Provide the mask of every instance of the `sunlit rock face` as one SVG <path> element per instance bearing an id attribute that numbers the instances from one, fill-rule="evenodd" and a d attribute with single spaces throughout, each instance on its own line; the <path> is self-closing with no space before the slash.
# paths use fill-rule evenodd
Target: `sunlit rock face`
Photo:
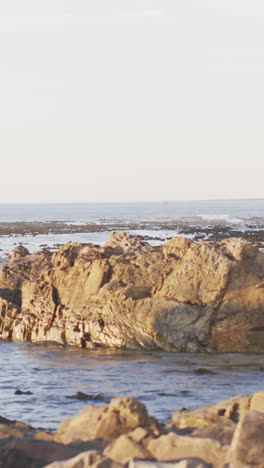
<path id="1" fill-rule="evenodd" d="M 264 352 L 264 254 L 242 239 L 227 239 L 218 243 L 206 242 L 196 243 L 182 237 L 176 238 L 159 247 L 151 247 L 138 238 L 129 236 L 124 233 L 113 233 L 104 248 L 90 244 L 68 243 L 53 255 L 47 251 L 31 255 L 25 251 L 13 256 L 11 260 L 3 265 L 0 281 L 0 338 L 18 341 L 30 340 L 35 342 L 50 341 L 87 348 L 102 346 L 131 349 L 140 347 L 152 349 L 159 348 L 172 351 Z"/>

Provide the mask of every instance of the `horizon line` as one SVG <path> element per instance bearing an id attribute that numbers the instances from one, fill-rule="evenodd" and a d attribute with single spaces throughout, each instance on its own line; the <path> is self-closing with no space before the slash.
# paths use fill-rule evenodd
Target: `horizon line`
<path id="1" fill-rule="evenodd" d="M 46 202 L 3 202 L 5 203 L 0 202 L 0 206 L 12 206 L 35 205 L 69 205 L 92 204 L 132 204 L 136 203 L 140 204 L 147 203 L 151 203 L 166 204 L 178 202 L 216 202 L 220 201 L 222 202 L 227 201 L 225 202 L 232 201 L 260 201 L 264 200 L 264 197 L 260 197 L 246 198 L 238 197 L 240 198 L 216 198 L 208 199 L 204 198 L 198 199 L 182 199 L 166 200 L 168 199 L 160 200 L 155 200 L 149 201 L 151 200 L 145 201 L 147 200 L 135 201 L 132 200 L 128 201 L 85 201 L 63 202 L 58 202 L 54 201 Z"/>

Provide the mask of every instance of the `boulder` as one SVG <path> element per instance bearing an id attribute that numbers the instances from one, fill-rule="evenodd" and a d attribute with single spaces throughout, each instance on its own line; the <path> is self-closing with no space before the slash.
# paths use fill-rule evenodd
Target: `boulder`
<path id="1" fill-rule="evenodd" d="M 126 233 L 122 232 L 112 232 L 110 235 L 110 239 L 106 242 L 105 247 L 107 248 L 109 247 L 113 249 L 115 254 L 119 254 L 131 252 L 137 252 L 144 249 L 145 243 L 139 238 L 141 237 L 127 235 Z"/>
<path id="2" fill-rule="evenodd" d="M 171 418 L 167 425 L 169 429 L 176 428 L 202 428 L 201 434 L 211 433 L 211 435 L 215 434 L 214 439 L 221 441 L 223 436 L 229 438 L 232 431 L 234 431 L 235 426 L 248 411 L 252 410 L 256 410 L 260 412 L 264 412 L 264 392 L 259 392 L 255 394 L 247 396 L 239 396 L 208 406 L 192 410 L 188 410 L 178 411 L 172 414 Z M 220 430 L 226 432 L 226 435 L 220 434 Z M 196 432 L 197 434 L 201 432 Z"/>
<path id="3" fill-rule="evenodd" d="M 228 446 L 221 446 L 221 444 L 215 440 L 204 438 L 193 438 L 186 436 L 181 436 L 171 432 L 156 439 L 150 441 L 147 447 L 153 458 L 159 461 L 175 461 L 188 458 L 197 458 L 211 465 L 215 468 L 222 468 L 225 462 Z"/>
<path id="4" fill-rule="evenodd" d="M 143 427 L 147 428 L 155 434 L 159 434 L 158 424 L 155 419 L 149 416 L 145 406 L 135 398 L 113 398 L 109 406 L 96 407 L 90 406 L 85 408 L 75 417 L 62 422 L 55 436 L 55 441 L 67 444 L 77 440 L 87 441 L 100 438 L 103 439 L 114 439 L 123 434 L 126 434 L 139 427 Z"/>
<path id="5" fill-rule="evenodd" d="M 143 243 L 140 238 L 121 233 L 112 233 L 109 241 L 102 247 L 91 244 L 68 243 L 53 254 L 46 252 L 23 256 L 14 256 L 12 261 L 4 263 L 0 277 L 0 338 L 21 341 L 27 340 L 37 342 L 49 341 L 87 348 L 97 347 L 162 349 L 170 351 L 199 352 L 264 352 L 264 253 L 242 239 L 227 239 L 218 243 L 206 241 L 199 243 L 180 237 L 171 240 L 161 247 L 152 247 Z"/>
<path id="6" fill-rule="evenodd" d="M 9 435 L 11 437 L 0 439 L 0 466 L 6 468 L 23 468 L 27 467 L 34 468 L 40 468 L 54 461 L 68 459 L 74 456 L 79 452 L 78 448 L 68 446 L 68 447 L 48 441 L 36 440 L 26 437 L 18 437 Z"/>
<path id="7" fill-rule="evenodd" d="M 264 425 L 263 392 L 251 396 L 234 398 L 203 409 L 193 411 L 200 412 L 200 418 L 196 415 L 192 420 L 197 426 L 189 427 L 174 414 L 167 427 L 157 423 L 155 419 L 149 416 L 144 405 L 134 398 L 114 398 L 108 406 L 84 408 L 76 417 L 62 422 L 57 433 L 53 434 L 38 430 L 19 422 L 0 417 L 0 466 L 7 468 L 22 468 L 26 467 L 37 468 L 120 468 L 124 467 L 129 468 L 263 468 L 264 454 Z M 174 425 L 179 422 L 184 428 Z M 202 415 L 204 415 L 204 425 L 202 425 Z"/>

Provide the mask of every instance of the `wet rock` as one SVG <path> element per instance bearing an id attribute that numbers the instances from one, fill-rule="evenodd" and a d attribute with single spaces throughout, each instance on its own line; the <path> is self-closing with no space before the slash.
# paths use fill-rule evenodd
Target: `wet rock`
<path id="1" fill-rule="evenodd" d="M 93 394 L 87 394 L 82 392 L 78 392 L 74 395 L 70 395 L 65 397 L 69 399 L 87 400 L 101 401 L 104 400 L 104 396 L 101 394 L 91 395 Z"/>
<path id="2" fill-rule="evenodd" d="M 13 393 L 16 395 L 31 395 L 34 394 L 30 391 L 22 391 L 18 389 Z"/>
<path id="3" fill-rule="evenodd" d="M 204 368 L 199 368 L 194 372 L 198 375 L 210 374 L 214 374 L 215 375 L 216 373 L 208 369 Z"/>

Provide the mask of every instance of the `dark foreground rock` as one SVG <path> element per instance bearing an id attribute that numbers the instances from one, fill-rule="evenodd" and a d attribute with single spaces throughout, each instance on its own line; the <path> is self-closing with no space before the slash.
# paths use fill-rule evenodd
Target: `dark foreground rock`
<path id="1" fill-rule="evenodd" d="M 7 468 L 89 468 L 202 468 L 264 468 L 264 393 L 259 393 L 252 396 L 237 397 L 212 406 L 191 411 L 182 411 L 174 413 L 167 424 L 160 424 L 149 415 L 144 405 L 134 398 L 114 398 L 108 406 L 97 407 L 89 406 L 85 408 L 75 417 L 62 422 L 57 432 L 52 434 L 37 430 L 18 422 L 0 418 L 0 466 Z"/>
<path id="2" fill-rule="evenodd" d="M 181 237 L 173 239 L 160 247 L 151 247 L 140 240 L 122 233 L 113 233 L 108 243 L 103 248 L 91 244 L 69 243 L 52 255 L 49 251 L 31 255 L 22 249 L 13 255 L 13 259 L 3 265 L 0 281 L 0 338 L 18 341 L 30 341 L 39 342 L 48 341 L 88 348 L 101 346 L 132 349 L 138 347 L 176 351 L 264 352 L 264 254 L 243 239 L 227 239 L 217 243 L 204 242 L 196 243 Z"/>

